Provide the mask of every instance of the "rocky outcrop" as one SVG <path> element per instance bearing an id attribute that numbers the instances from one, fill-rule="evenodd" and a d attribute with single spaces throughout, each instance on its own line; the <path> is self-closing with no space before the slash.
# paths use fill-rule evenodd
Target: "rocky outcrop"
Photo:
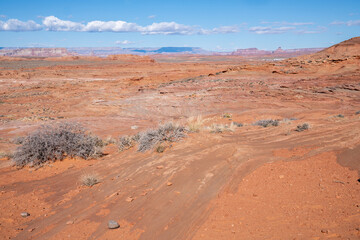
<path id="1" fill-rule="evenodd" d="M 4 56 L 15 57 L 57 57 L 70 56 L 70 55 L 66 49 L 67 48 L 19 48 L 17 49 L 4 49 L 0 50 L 0 55 Z"/>

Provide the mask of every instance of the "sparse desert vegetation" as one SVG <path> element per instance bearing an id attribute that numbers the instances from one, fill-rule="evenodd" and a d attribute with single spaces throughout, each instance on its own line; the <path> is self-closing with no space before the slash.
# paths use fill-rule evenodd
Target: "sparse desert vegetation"
<path id="1" fill-rule="evenodd" d="M 93 157 L 99 157 L 102 153 L 102 142 L 98 137 L 88 134 L 80 124 L 73 122 L 66 122 L 52 125 L 43 125 L 37 130 L 24 138 L 21 144 L 16 150 L 14 154 L 13 161 L 17 166 L 22 167 L 29 164 L 33 165 L 40 165 L 46 162 L 51 161 L 62 160 L 67 157 L 79 157 L 85 159 Z"/>
<path id="2" fill-rule="evenodd" d="M 186 136 L 185 129 L 183 126 L 177 125 L 171 122 L 161 125 L 156 129 L 152 129 L 139 133 L 138 146 L 138 151 L 143 152 L 152 149 L 154 146 L 163 142 L 174 142 L 178 141 Z"/>
<path id="3" fill-rule="evenodd" d="M 267 120 L 260 120 L 253 123 L 253 125 L 265 127 L 264 128 L 271 126 L 279 126 L 279 120 L 265 119 Z"/>
<path id="4" fill-rule="evenodd" d="M 86 57 L 74 60 L 45 59 L 0 60 L 0 107 L 0 210 L 1 214 L 0 235 L 8 239 L 107 239 L 112 240 L 120 237 L 131 240 L 141 239 L 290 239 L 294 238 L 313 239 L 337 238 L 342 239 L 357 239 L 358 231 L 359 168 L 357 158 L 360 150 L 359 123 L 360 96 L 359 77 L 359 54 L 347 43 L 317 54 L 288 59 L 256 58 L 247 59 L 243 56 L 157 55 L 146 58 L 131 56 L 112 57 L 114 60 Z M 338 112 L 346 117 L 337 117 Z"/>
<path id="5" fill-rule="evenodd" d="M 199 132 L 203 127 L 205 121 L 200 114 L 196 117 L 192 117 L 188 118 L 187 123 L 187 128 L 189 132 Z"/>
<path id="6" fill-rule="evenodd" d="M 295 130 L 295 131 L 300 132 L 307 130 L 311 127 L 310 126 L 308 123 L 303 123 L 305 124 L 298 125 L 296 129 Z"/>
<path id="7" fill-rule="evenodd" d="M 80 178 L 80 182 L 81 180 L 82 185 L 86 186 L 91 187 L 101 182 L 100 181 L 100 180 L 97 174 L 93 173 L 85 173 L 87 174 L 83 174 Z"/>

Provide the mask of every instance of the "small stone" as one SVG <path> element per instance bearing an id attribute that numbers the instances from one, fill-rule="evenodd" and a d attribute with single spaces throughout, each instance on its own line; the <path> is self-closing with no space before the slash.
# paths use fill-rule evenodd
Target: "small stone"
<path id="1" fill-rule="evenodd" d="M 279 178 L 282 179 L 284 178 L 284 175 L 279 175 Z"/>
<path id="2" fill-rule="evenodd" d="M 322 234 L 323 233 L 326 233 L 327 235 L 328 231 L 327 229 L 321 229 Z"/>
<path id="3" fill-rule="evenodd" d="M 70 220 L 71 221 L 67 221 L 66 224 L 66 225 L 70 225 L 74 223 L 74 221 Z"/>
<path id="4" fill-rule="evenodd" d="M 32 228 L 27 231 L 30 232 L 31 232 L 35 230 L 35 228 Z"/>
<path id="5" fill-rule="evenodd" d="M 155 168 L 159 169 L 163 169 L 165 167 L 162 165 L 160 165 Z"/>
<path id="6" fill-rule="evenodd" d="M 127 197 L 126 200 L 127 202 L 131 202 L 135 199 L 132 197 Z"/>
<path id="7" fill-rule="evenodd" d="M 173 185 L 170 181 L 169 183 L 168 181 L 167 186 L 172 186 Z"/>
<path id="8" fill-rule="evenodd" d="M 111 219 L 108 223 L 108 228 L 111 229 L 116 229 L 120 227 L 120 226 L 116 221 L 112 220 Z"/>
<path id="9" fill-rule="evenodd" d="M 132 126 L 131 127 L 132 130 L 138 129 L 138 126 L 134 125 Z"/>
<path id="10" fill-rule="evenodd" d="M 31 215 L 27 212 L 22 212 L 21 215 L 23 217 L 27 217 Z"/>

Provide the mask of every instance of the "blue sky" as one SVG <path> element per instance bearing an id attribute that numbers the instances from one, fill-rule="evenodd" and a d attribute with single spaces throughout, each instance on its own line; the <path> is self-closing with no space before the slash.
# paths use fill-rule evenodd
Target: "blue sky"
<path id="1" fill-rule="evenodd" d="M 230 51 L 240 48 L 256 47 L 262 49 L 275 49 L 280 46 L 284 48 L 326 47 L 350 38 L 360 36 L 360 0 L 314 0 L 310 1 L 306 0 L 297 1 L 287 0 L 180 0 L 120 0 L 114 1 L 100 0 L 64 0 L 60 1 L 40 0 L 28 0 L 24 1 L 8 0 L 0 0 L 0 47 L 143 47 L 184 46 L 201 47 L 208 50 L 223 51 Z"/>

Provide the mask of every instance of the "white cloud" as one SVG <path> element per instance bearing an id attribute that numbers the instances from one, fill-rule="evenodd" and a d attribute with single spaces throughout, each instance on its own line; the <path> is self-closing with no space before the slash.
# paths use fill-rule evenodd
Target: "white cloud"
<path id="1" fill-rule="evenodd" d="M 6 18 L 8 16 L 1 14 L 0 13 L 0 18 Z"/>
<path id="2" fill-rule="evenodd" d="M 327 29 L 327 28 L 322 26 L 318 26 L 317 28 L 313 30 L 303 29 L 296 31 L 296 33 L 301 34 L 315 34 L 322 33 L 328 30 Z"/>
<path id="3" fill-rule="evenodd" d="M 345 24 L 348 26 L 360 26 L 360 20 L 355 20 L 351 21 L 349 21 Z"/>
<path id="4" fill-rule="evenodd" d="M 122 45 L 128 45 L 133 44 L 136 42 L 125 40 L 121 41 L 116 41 L 115 44 Z"/>
<path id="5" fill-rule="evenodd" d="M 235 33 L 239 32 L 239 28 L 236 26 L 220 26 L 222 27 L 212 29 L 211 33 L 216 34 L 218 34 Z"/>
<path id="6" fill-rule="evenodd" d="M 157 16 L 155 15 L 151 15 L 147 17 L 150 19 L 153 19 Z"/>
<path id="7" fill-rule="evenodd" d="M 82 31 L 91 32 L 135 32 L 139 31 L 140 28 L 141 27 L 134 23 L 130 23 L 123 21 L 106 21 L 108 22 L 100 21 L 92 21 L 88 23 L 87 23 L 85 27 L 83 27 Z"/>
<path id="8" fill-rule="evenodd" d="M 299 26 L 314 25 L 314 23 L 312 22 L 288 22 L 284 21 L 280 22 L 267 22 L 263 21 L 263 22 L 260 23 L 263 24 L 267 24 L 277 26 Z"/>
<path id="9" fill-rule="evenodd" d="M 83 24 L 75 22 L 70 21 L 62 20 L 54 16 L 49 16 L 44 18 L 43 23 L 47 31 L 80 31 L 85 27 Z"/>
<path id="10" fill-rule="evenodd" d="M 279 28 L 267 27 L 257 26 L 255 27 L 251 27 L 250 26 L 249 31 L 257 34 L 280 34 L 288 32 L 297 28 L 293 27 L 277 27 Z"/>
<path id="11" fill-rule="evenodd" d="M 154 23 L 150 25 L 143 27 L 141 27 L 140 32 L 143 34 L 151 34 L 149 35 L 157 34 L 172 35 L 176 34 L 181 35 L 204 34 L 202 29 L 198 29 L 195 27 L 185 25 L 176 23 L 177 22 L 161 22 L 159 23 Z"/>
<path id="12" fill-rule="evenodd" d="M 0 21 L 0 31 L 34 31 L 41 30 L 42 28 L 42 26 L 38 24 L 31 20 L 24 22 L 17 19 L 10 19 L 6 21 Z"/>
<path id="13" fill-rule="evenodd" d="M 174 22 L 166 22 L 152 23 L 151 25 L 143 26 L 133 23 L 122 21 L 91 21 L 87 23 L 83 23 L 60 19 L 54 16 L 42 17 L 42 25 L 38 24 L 31 20 L 26 22 L 23 22 L 16 19 L 11 19 L 5 22 L 0 21 L 0 31 L 31 31 L 43 29 L 47 31 L 64 31 L 87 32 L 138 32 L 142 34 L 149 35 L 159 34 L 166 35 L 189 35 L 220 34 L 226 34 L 239 32 L 239 28 L 236 26 L 222 26 L 211 29 L 204 29 L 197 26 L 192 26 L 181 24 Z"/>
<path id="14" fill-rule="evenodd" d="M 334 21 L 331 23 L 329 24 L 332 25 L 340 25 L 355 26 L 360 26 L 360 20 L 351 20 L 349 21 Z"/>

